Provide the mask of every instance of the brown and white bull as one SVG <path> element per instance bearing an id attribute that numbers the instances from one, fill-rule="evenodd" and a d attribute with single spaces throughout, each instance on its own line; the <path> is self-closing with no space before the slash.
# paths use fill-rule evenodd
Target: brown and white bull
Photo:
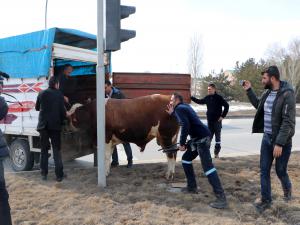
<path id="1" fill-rule="evenodd" d="M 165 110 L 170 100 L 170 96 L 156 94 L 154 95 L 146 96 L 133 99 L 107 99 L 105 107 L 106 113 L 105 111 L 106 120 L 105 124 L 106 128 L 106 142 L 105 157 L 106 175 L 108 175 L 110 171 L 110 161 L 114 146 L 124 142 L 128 142 L 133 143 L 140 147 L 141 151 L 144 151 L 146 144 L 154 138 L 157 138 L 157 142 L 162 148 L 166 148 L 177 142 L 177 137 L 179 129 L 179 125 L 175 117 L 168 114 Z M 84 128 L 89 129 L 94 140 L 96 140 L 96 101 L 93 101 L 85 105 L 76 104 L 71 108 L 72 116 L 71 115 L 72 124 L 77 128 Z M 166 175 L 167 179 L 172 179 L 175 171 L 176 153 L 167 153 L 168 165 L 168 169 Z"/>

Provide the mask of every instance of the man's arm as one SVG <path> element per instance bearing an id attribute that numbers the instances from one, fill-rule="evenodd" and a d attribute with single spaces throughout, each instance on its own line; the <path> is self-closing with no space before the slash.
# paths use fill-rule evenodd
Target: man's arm
<path id="1" fill-rule="evenodd" d="M 282 122 L 277 136 L 275 142 L 276 145 L 283 146 L 285 145 L 288 139 L 292 134 L 293 131 L 294 133 L 295 125 L 295 115 L 296 113 L 295 104 L 296 106 L 294 93 L 292 91 L 288 91 L 284 93 L 284 102 L 282 110 Z"/>
<path id="2" fill-rule="evenodd" d="M 36 103 L 35 106 L 36 111 L 39 111 L 40 109 L 40 97 L 41 93 L 39 93 L 37 97 Z"/>
<path id="3" fill-rule="evenodd" d="M 254 92 L 252 88 L 249 88 L 247 91 L 247 95 L 250 102 L 256 109 L 258 108 L 259 100 Z"/>
<path id="4" fill-rule="evenodd" d="M 259 100 L 255 94 L 251 86 L 252 86 L 250 81 L 246 80 L 245 79 L 243 86 L 244 90 L 246 90 L 246 93 L 251 104 L 257 109 L 259 104 Z"/>
<path id="5" fill-rule="evenodd" d="M 221 116 L 223 118 L 225 118 L 229 110 L 229 105 L 227 101 L 221 96 L 221 103 L 224 108 Z"/>
<path id="6" fill-rule="evenodd" d="M 206 97 L 201 99 L 198 99 L 193 96 L 191 96 L 191 100 L 196 103 L 199 104 L 206 104 Z"/>
<path id="7" fill-rule="evenodd" d="M 182 108 L 177 108 L 176 110 L 176 114 L 177 114 L 180 120 L 179 123 L 181 127 L 180 144 L 181 146 L 185 146 L 187 137 L 189 132 L 190 124 L 186 113 L 188 113 Z"/>
<path id="8" fill-rule="evenodd" d="M 59 94 L 60 98 L 60 115 L 62 120 L 65 120 L 67 115 L 66 110 L 64 103 L 64 96 L 60 93 L 59 92 L 60 96 Z"/>
<path id="9" fill-rule="evenodd" d="M 5 100 L 1 95 L 0 97 L 0 120 L 2 120 L 7 114 L 8 110 L 8 106 Z"/>
<path id="10" fill-rule="evenodd" d="M 126 99 L 126 96 L 122 93 L 124 92 L 119 91 L 119 99 Z"/>

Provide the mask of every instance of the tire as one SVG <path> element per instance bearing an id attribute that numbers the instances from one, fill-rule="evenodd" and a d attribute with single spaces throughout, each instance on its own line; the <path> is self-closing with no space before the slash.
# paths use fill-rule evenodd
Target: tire
<path id="1" fill-rule="evenodd" d="M 12 168 L 16 171 L 27 171 L 32 169 L 34 164 L 34 153 L 32 152 L 30 152 L 30 148 L 27 140 L 19 139 L 17 139 L 11 143 L 10 148 L 10 159 Z"/>

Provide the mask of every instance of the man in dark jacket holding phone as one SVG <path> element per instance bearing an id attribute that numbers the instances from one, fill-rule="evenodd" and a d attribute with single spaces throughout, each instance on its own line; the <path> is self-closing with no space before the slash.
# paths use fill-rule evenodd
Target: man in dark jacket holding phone
<path id="1" fill-rule="evenodd" d="M 253 124 L 252 133 L 264 133 L 261 145 L 260 156 L 261 201 L 255 204 L 256 209 L 261 212 L 270 207 L 272 202 L 271 189 L 271 183 L 270 172 L 274 158 L 275 162 L 276 173 L 282 185 L 284 197 L 282 198 L 286 201 L 290 201 L 292 197 L 292 185 L 287 172 L 287 168 L 292 146 L 292 138 L 295 132 L 295 118 L 296 112 L 294 91 L 291 85 L 284 81 L 280 81 L 280 74 L 277 66 L 270 66 L 269 68 L 262 72 L 262 84 L 264 85 L 265 91 L 259 99 L 254 92 L 249 81 L 244 81 L 243 87 L 246 91 L 249 99 L 252 104 L 257 110 Z"/>

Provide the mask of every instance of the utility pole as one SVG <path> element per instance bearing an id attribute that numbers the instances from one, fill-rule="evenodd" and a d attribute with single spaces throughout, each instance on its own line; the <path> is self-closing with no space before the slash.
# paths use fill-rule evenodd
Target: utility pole
<path id="1" fill-rule="evenodd" d="M 104 29 L 105 25 L 104 16 L 105 11 L 104 10 L 104 0 L 97 0 L 97 47 L 98 57 L 96 77 L 96 96 L 97 118 L 97 162 L 98 168 L 97 166 L 98 178 L 98 186 L 102 187 L 106 187 L 105 161 L 105 102 L 104 95 L 105 97 L 104 90 L 105 77 L 104 68 Z"/>

